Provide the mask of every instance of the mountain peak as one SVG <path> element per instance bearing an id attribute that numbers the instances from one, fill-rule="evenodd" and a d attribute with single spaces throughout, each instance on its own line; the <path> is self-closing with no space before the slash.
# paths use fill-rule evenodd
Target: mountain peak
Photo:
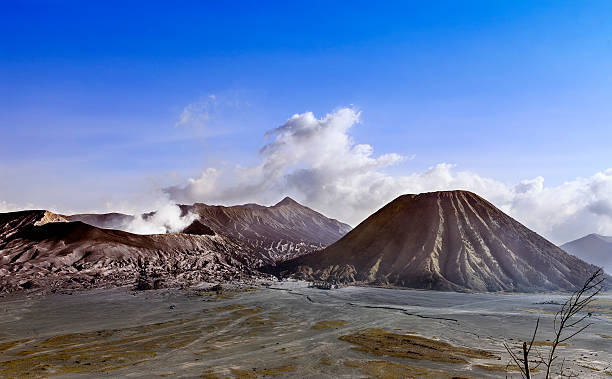
<path id="1" fill-rule="evenodd" d="M 612 241 L 612 236 L 606 236 L 596 233 L 591 233 L 589 234 L 572 241 L 566 243 L 561 246 L 564 246 L 569 245 L 574 243 L 578 241 L 602 241 L 606 243 L 611 243 Z"/>
<path id="2" fill-rule="evenodd" d="M 41 218 L 37 221 L 36 221 L 34 225 L 38 226 L 53 222 L 68 222 L 68 220 L 62 215 L 56 214 L 52 212 L 45 210 L 44 213 Z"/>
<path id="3" fill-rule="evenodd" d="M 281 200 L 281 201 L 274 205 L 275 207 L 280 206 L 302 206 L 302 205 L 288 196 L 287 196 Z"/>
<path id="4" fill-rule="evenodd" d="M 211 228 L 206 225 L 205 225 L 198 220 L 194 220 L 191 224 L 182 231 L 182 233 L 188 234 L 201 235 L 215 235 L 215 233 Z"/>
<path id="5" fill-rule="evenodd" d="M 418 199 L 433 197 L 442 199 L 452 197 L 465 196 L 472 197 L 479 200 L 481 199 L 484 200 L 478 195 L 470 191 L 464 190 L 441 190 L 443 191 L 438 191 L 424 192 L 416 194 L 408 194 L 402 195 L 399 197 L 412 198 L 420 198 Z"/>
<path id="6" fill-rule="evenodd" d="M 612 272 L 612 237 L 594 233 L 588 235 L 561 245 L 560 247 L 567 252 L 598 266 L 603 267 L 605 271 L 609 273 Z"/>
<path id="7" fill-rule="evenodd" d="M 593 237 L 594 237 L 607 242 L 612 242 L 612 237 L 610 236 L 605 236 L 600 234 L 594 233 L 593 233 L 588 236 Z"/>

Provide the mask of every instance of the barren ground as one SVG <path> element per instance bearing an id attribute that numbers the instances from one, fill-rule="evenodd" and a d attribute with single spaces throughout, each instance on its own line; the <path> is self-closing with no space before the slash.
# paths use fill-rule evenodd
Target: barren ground
<path id="1" fill-rule="evenodd" d="M 564 295 L 477 294 L 353 287 L 329 290 L 307 288 L 305 283 L 285 282 L 266 286 L 244 287 L 217 293 L 197 290 L 156 290 L 137 292 L 124 288 L 59 294 L 43 297 L 13 297 L 0 300 L 0 377 L 56 376 L 67 377 L 194 377 L 219 378 L 292 377 L 495 377 L 505 378 L 508 358 L 502 345 L 503 341 L 516 345 L 530 336 L 537 317 L 542 317 L 537 349 L 547 349 L 548 340 L 552 339 L 552 317 L 559 306 L 542 302 L 563 302 Z M 612 357 L 612 295 L 600 297 L 591 309 L 593 326 L 561 348 L 560 353 L 581 377 L 610 377 Z M 521 377 L 516 373 L 509 372 L 509 377 Z"/>

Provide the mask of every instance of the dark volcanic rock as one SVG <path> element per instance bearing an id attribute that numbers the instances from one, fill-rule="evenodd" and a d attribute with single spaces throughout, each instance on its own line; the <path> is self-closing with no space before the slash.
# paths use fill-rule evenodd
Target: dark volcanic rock
<path id="1" fill-rule="evenodd" d="M 583 284 L 585 278 L 596 268 L 567 253 L 510 217 L 479 196 L 465 191 L 446 191 L 401 196 L 372 215 L 341 239 L 324 250 L 286 262 L 277 268 L 304 279 L 349 283 L 353 282 L 444 290 L 512 291 L 568 290 Z"/>
<path id="2" fill-rule="evenodd" d="M 177 285 L 200 281 L 218 281 L 261 276 L 259 272 L 253 269 L 261 259 L 254 251 L 230 237 L 214 234 L 185 234 L 138 235 L 116 230 L 102 229 L 80 222 L 66 222 L 63 218 L 46 211 L 24 211 L 0 214 L 0 293 L 22 289 L 37 288 L 48 290 L 59 288 L 85 288 L 112 285 L 134 284 L 138 277 L 156 278 L 152 283 L 153 288 L 158 283 Z"/>
<path id="3" fill-rule="evenodd" d="M 212 229 L 198 221 L 199 220 L 194 220 L 189 226 L 185 228 L 182 232 L 186 234 L 205 235 L 214 235 L 215 233 Z"/>

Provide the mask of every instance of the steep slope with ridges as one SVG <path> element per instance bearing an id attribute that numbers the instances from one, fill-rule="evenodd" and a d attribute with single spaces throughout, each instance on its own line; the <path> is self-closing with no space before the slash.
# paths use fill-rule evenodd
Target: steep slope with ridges
<path id="1" fill-rule="evenodd" d="M 317 280 L 387 284 L 405 287 L 450 290 L 507 291 L 568 290 L 582 283 L 586 275 L 593 271 L 594 267 L 565 252 L 507 215 L 479 196 L 467 191 L 444 191 L 400 196 L 364 221 L 339 241 L 320 252 L 287 262 L 282 268 L 294 272 L 299 277 Z"/>
<path id="2" fill-rule="evenodd" d="M 330 219 L 322 214 L 300 204 L 291 198 L 287 197 L 273 206 L 263 206 L 256 204 L 248 204 L 232 206 L 215 206 L 198 203 L 191 205 L 180 205 L 183 215 L 194 213 L 198 215 L 200 223 L 223 235 L 231 236 L 250 246 L 261 255 L 263 263 L 269 264 L 295 257 L 323 248 L 336 241 L 350 231 L 351 227 L 334 219 Z M 127 230 L 130 222 L 134 220 L 133 216 L 115 213 L 105 214 L 78 214 L 64 217 L 69 221 L 81 221 L 96 227 L 123 230 Z M 143 215 L 145 220 L 155 212 Z"/>
<path id="3" fill-rule="evenodd" d="M 275 205 L 268 207 L 255 204 L 250 204 L 234 206 L 213 206 L 200 203 L 181 206 L 184 213 L 192 212 L 198 215 L 200 221 L 218 233 L 231 236 L 245 242 L 257 250 L 269 256 L 269 263 L 294 257 L 325 247 L 341 238 L 352 228 L 348 225 L 326 217 L 322 214 L 300 204 L 287 197 Z"/>

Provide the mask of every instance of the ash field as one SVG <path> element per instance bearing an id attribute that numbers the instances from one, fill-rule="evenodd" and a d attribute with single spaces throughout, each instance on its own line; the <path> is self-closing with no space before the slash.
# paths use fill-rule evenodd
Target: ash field
<path id="1" fill-rule="evenodd" d="M 503 342 L 519 347 L 520 341 L 530 340 L 537 317 L 541 318 L 534 349 L 547 350 L 552 336 L 552 317 L 567 296 L 563 294 L 526 294 L 464 293 L 348 286 L 344 288 L 326 290 L 308 287 L 308 283 L 299 281 L 270 282 L 258 281 L 250 284 L 225 286 L 218 292 L 203 284 L 187 289 L 167 289 L 135 291 L 128 288 L 96 289 L 47 295 L 9 296 L 0 301 L 0 377 L 196 377 L 213 378 L 308 377 L 312 378 L 355 377 L 503 378 L 520 376 L 510 364 Z M 612 376 L 612 296 L 604 293 L 589 306 L 591 326 L 562 346 L 559 353 L 580 377 L 603 378 Z"/>

